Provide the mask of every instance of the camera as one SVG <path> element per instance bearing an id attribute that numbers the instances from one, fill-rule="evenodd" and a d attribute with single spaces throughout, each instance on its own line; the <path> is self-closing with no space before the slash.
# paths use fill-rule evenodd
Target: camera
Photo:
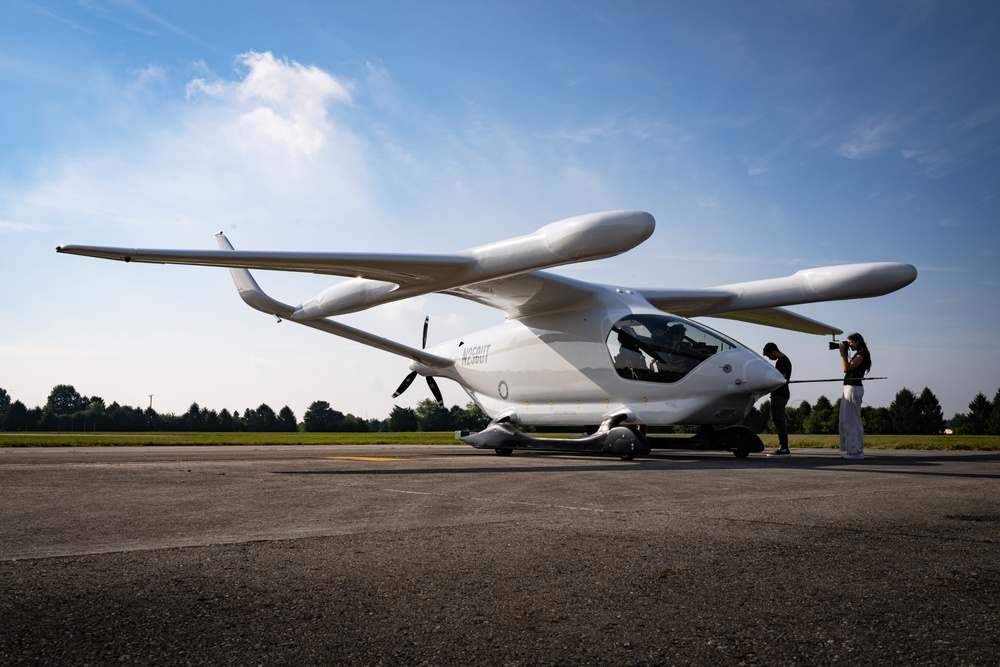
<path id="1" fill-rule="evenodd" d="M 829 350 L 836 350 L 840 349 L 842 345 L 846 343 L 846 341 L 833 341 L 829 343 Z"/>

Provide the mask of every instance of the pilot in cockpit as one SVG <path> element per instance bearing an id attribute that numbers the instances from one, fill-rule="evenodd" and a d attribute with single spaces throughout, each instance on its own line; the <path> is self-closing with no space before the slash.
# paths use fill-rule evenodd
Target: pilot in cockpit
<path id="1" fill-rule="evenodd" d="M 654 361 L 657 372 L 678 373 L 684 374 L 694 366 L 703 355 L 699 355 L 685 339 L 686 333 L 686 327 L 678 322 L 667 327 L 653 330 L 653 342 L 658 352 L 658 359 Z"/>
<path id="2" fill-rule="evenodd" d="M 614 365 L 619 375 L 633 379 L 639 379 L 646 374 L 649 368 L 645 358 L 638 346 L 638 342 L 633 331 L 629 326 L 618 331 L 619 352 L 614 359 Z"/>

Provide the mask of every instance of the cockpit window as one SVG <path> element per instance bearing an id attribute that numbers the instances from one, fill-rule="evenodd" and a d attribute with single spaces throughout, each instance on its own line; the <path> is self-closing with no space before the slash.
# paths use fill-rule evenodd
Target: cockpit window
<path id="1" fill-rule="evenodd" d="M 736 344 L 715 332 L 687 320 L 665 315 L 632 315 L 618 321 L 610 331 L 606 342 L 618 375 L 627 379 L 668 383 L 677 382 L 703 361 L 718 352 L 736 348 Z"/>

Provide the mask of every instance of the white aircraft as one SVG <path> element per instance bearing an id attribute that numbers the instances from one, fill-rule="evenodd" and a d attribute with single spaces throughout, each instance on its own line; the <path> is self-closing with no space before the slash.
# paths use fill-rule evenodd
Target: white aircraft
<path id="1" fill-rule="evenodd" d="M 786 382 L 761 355 L 721 333 L 687 318 L 701 316 L 727 318 L 806 333 L 837 336 L 842 330 L 782 309 L 786 305 L 880 296 L 902 288 L 916 279 L 916 268 L 904 263 L 869 263 L 805 269 L 790 276 L 700 289 L 650 289 L 587 283 L 540 270 L 619 255 L 645 241 L 655 230 L 654 216 L 640 211 L 614 211 L 577 216 L 550 224 L 530 234 L 445 255 L 236 251 L 221 232 L 217 236 L 219 251 L 141 249 L 68 245 L 57 248 L 57 252 L 133 262 L 229 267 L 242 300 L 259 311 L 408 358 L 411 371 L 393 396 L 401 394 L 417 375 L 425 376 L 437 401 L 443 404 L 434 377 L 456 381 L 493 421 L 480 433 L 461 436 L 466 443 L 505 455 L 517 450 L 596 452 L 617 455 L 626 460 L 649 453 L 652 447 L 729 449 L 741 457 L 764 450 L 762 442 L 751 430 L 736 425 L 758 399 Z M 497 308 L 507 314 L 504 323 L 427 349 L 417 349 L 343 324 L 329 318 L 428 293 L 443 293 Z M 247 269 L 305 272 L 348 277 L 297 307 L 282 303 L 265 294 Z M 531 437 L 516 427 L 526 425 L 582 426 L 584 433 L 571 439 Z M 702 425 L 689 442 L 647 435 L 647 425 Z"/>

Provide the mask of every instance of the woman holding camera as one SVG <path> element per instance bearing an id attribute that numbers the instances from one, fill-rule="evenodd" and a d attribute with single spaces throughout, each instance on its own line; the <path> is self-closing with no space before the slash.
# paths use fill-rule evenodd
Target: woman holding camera
<path id="1" fill-rule="evenodd" d="M 863 447 L 864 434 L 861 416 L 861 408 L 864 391 L 862 380 L 864 375 L 870 371 L 871 365 L 870 353 L 862 335 L 856 332 L 851 334 L 840 345 L 843 369 L 845 373 L 843 395 L 840 406 L 839 423 L 840 448 L 844 459 L 860 460 L 864 458 Z M 854 355 L 849 358 L 849 351 L 853 351 Z"/>

